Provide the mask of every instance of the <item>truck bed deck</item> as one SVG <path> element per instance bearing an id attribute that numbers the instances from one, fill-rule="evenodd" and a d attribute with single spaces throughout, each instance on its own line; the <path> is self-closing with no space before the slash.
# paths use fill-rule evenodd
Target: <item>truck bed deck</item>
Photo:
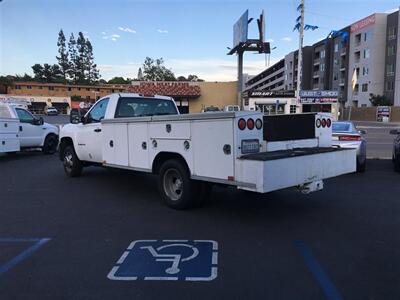
<path id="1" fill-rule="evenodd" d="M 248 160 L 263 161 L 267 161 L 287 158 L 294 157 L 311 155 L 325 153 L 340 151 L 344 151 L 345 149 L 336 148 L 332 147 L 314 147 L 312 148 L 294 148 L 294 149 L 274 151 L 249 154 L 241 156 L 241 159 Z"/>

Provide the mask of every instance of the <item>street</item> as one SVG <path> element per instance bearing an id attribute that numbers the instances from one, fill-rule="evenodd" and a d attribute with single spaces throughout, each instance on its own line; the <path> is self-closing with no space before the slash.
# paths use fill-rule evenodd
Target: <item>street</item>
<path id="1" fill-rule="evenodd" d="M 340 299 L 330 297 L 329 293 L 348 299 L 398 299 L 400 295 L 399 255 L 400 241 L 398 231 L 400 227 L 399 174 L 395 173 L 389 160 L 370 160 L 366 174 L 351 174 L 326 181 L 323 192 L 304 195 L 293 189 L 261 195 L 220 187 L 214 188 L 211 197 L 203 207 L 186 211 L 175 211 L 164 206 L 158 195 L 155 176 L 125 171 L 91 167 L 86 169 L 80 178 L 66 178 L 57 155 L 46 156 L 37 151 L 0 157 L 1 171 L 0 185 L 2 189 L 0 218 L 0 299 L 159 299 L 161 294 L 164 298 L 223 299 Z M 218 277 L 211 281 L 203 282 L 173 281 L 115 281 L 107 278 L 110 271 L 132 241 L 149 239 L 212 240 L 218 242 Z M 41 243 L 36 250 L 23 257 L 17 255 L 36 243 Z"/>

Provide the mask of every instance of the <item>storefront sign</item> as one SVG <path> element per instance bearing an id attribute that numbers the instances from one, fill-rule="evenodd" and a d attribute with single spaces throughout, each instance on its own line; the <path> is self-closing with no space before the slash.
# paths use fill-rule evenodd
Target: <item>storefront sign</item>
<path id="1" fill-rule="evenodd" d="M 285 90 L 283 91 L 248 91 L 243 93 L 243 97 L 246 98 L 294 98 L 295 96 L 295 91 L 289 90 Z"/>
<path id="2" fill-rule="evenodd" d="M 369 16 L 351 25 L 351 31 L 352 33 L 358 31 L 359 31 L 373 24 L 375 24 L 375 14 L 370 16 Z"/>
<path id="3" fill-rule="evenodd" d="M 391 108 L 388 106 L 378 106 L 377 109 L 377 115 L 376 117 L 377 121 L 382 122 L 389 122 L 390 118 L 390 116 Z"/>
<path id="4" fill-rule="evenodd" d="M 338 101 L 338 91 L 325 91 L 327 90 L 320 91 L 316 91 L 310 90 L 312 91 L 300 91 L 299 96 L 300 94 L 300 103 L 305 104 L 312 104 L 331 103 L 337 103 Z"/>

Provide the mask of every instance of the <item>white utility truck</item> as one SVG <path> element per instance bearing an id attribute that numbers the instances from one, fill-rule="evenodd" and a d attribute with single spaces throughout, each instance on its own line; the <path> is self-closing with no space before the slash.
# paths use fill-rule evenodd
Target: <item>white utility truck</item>
<path id="1" fill-rule="evenodd" d="M 260 113 L 247 111 L 180 115 L 173 99 L 169 97 L 122 93 L 107 96 L 98 100 L 94 106 L 82 117 L 72 116 L 71 123 L 62 127 L 60 135 L 60 155 L 66 174 L 73 177 L 80 175 L 84 166 L 95 165 L 159 174 L 159 190 L 167 205 L 174 208 L 182 209 L 198 203 L 206 196 L 213 184 L 234 186 L 240 189 L 261 193 L 269 192 L 290 187 L 298 187 L 306 193 L 323 189 L 323 179 L 354 172 L 356 168 L 356 150 L 346 150 L 331 147 L 331 120 L 328 114 L 311 114 L 272 116 L 264 116 Z"/>
<path id="2" fill-rule="evenodd" d="M 26 148 L 42 148 L 43 152 L 47 154 L 52 154 L 56 152 L 58 143 L 58 135 L 59 131 L 57 127 L 50 124 L 44 123 L 42 117 L 38 118 L 32 115 L 29 111 L 18 104 L 8 103 L 0 103 L 0 153 L 14 153 Z"/>

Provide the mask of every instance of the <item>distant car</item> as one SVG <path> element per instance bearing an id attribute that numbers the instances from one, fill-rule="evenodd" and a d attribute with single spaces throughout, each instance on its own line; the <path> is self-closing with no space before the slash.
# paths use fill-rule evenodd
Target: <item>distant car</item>
<path id="1" fill-rule="evenodd" d="M 56 108 L 52 107 L 48 107 L 46 108 L 45 109 L 45 114 L 50 116 L 51 115 L 58 115 L 58 110 Z"/>
<path id="2" fill-rule="evenodd" d="M 392 160 L 394 164 L 394 167 L 395 171 L 400 172 L 400 129 L 394 129 L 390 131 L 390 134 L 396 135 L 396 136 L 394 140 L 393 145 Z"/>
<path id="3" fill-rule="evenodd" d="M 238 105 L 228 105 L 224 107 L 224 111 L 231 112 L 240 111 L 240 106 Z"/>
<path id="4" fill-rule="evenodd" d="M 201 111 L 204 112 L 219 112 L 220 110 L 218 107 L 210 106 L 205 108 Z"/>
<path id="5" fill-rule="evenodd" d="M 355 126 L 352 122 L 338 121 L 332 123 L 332 145 L 337 147 L 344 148 L 352 148 L 357 149 L 357 172 L 365 172 L 366 166 L 366 141 L 363 136 L 367 132 L 364 130 L 357 130 Z"/>

